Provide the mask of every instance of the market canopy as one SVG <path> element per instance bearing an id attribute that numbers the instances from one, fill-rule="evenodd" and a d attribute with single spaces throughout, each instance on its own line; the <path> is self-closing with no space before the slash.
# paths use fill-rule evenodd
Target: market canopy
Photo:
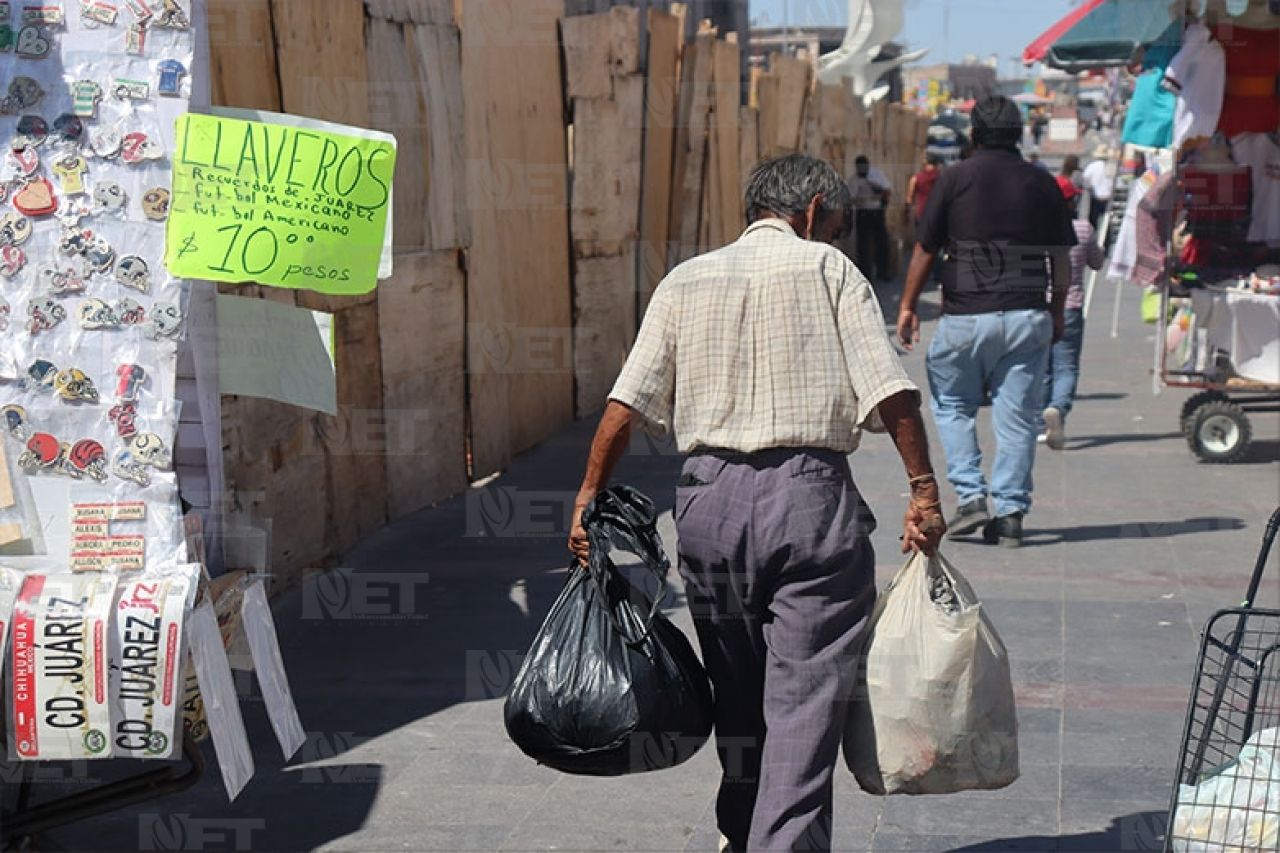
<path id="1" fill-rule="evenodd" d="M 1175 45 L 1180 39 L 1181 21 L 1177 14 L 1181 3 L 1171 3 L 1167 0 L 1085 0 L 1077 8 L 1053 25 L 1027 47 L 1023 54 L 1023 61 L 1027 64 L 1042 62 L 1048 66 L 1072 72 L 1102 67 L 1126 65 L 1133 61 L 1140 50 L 1165 41 Z"/>

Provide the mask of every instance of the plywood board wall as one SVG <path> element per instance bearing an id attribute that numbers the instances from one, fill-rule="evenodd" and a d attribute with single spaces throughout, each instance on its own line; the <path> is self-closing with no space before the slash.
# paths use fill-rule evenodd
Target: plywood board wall
<path id="1" fill-rule="evenodd" d="M 558 29 L 563 0 L 467 0 L 462 31 L 463 91 L 466 108 L 467 194 L 471 215 L 472 237 L 467 284 L 472 470 L 478 477 L 504 468 L 515 454 L 552 435 L 573 417 L 572 331 L 567 183 L 568 168 Z M 541 355 L 536 364 L 520 364 L 510 356 L 536 347 Z"/>
<path id="2" fill-rule="evenodd" d="M 388 510 L 390 519 L 399 518 L 452 496 L 466 488 L 465 439 L 465 276 L 459 249 L 399 255 L 394 276 L 380 285 L 378 305 L 383 368 Z"/>

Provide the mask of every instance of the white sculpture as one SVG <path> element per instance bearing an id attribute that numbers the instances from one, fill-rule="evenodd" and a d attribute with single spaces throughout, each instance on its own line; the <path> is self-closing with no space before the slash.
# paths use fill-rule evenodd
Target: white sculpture
<path id="1" fill-rule="evenodd" d="M 862 98 L 867 107 L 885 97 L 889 91 L 889 86 L 876 86 L 876 81 L 888 71 L 919 59 L 927 53 L 927 49 L 910 52 L 891 60 L 875 61 L 885 44 L 901 31 L 904 23 L 903 0 L 849 0 L 849 26 L 844 41 L 838 49 L 819 58 L 817 66 L 818 80 L 825 84 L 838 84 L 847 79 L 854 95 Z"/>

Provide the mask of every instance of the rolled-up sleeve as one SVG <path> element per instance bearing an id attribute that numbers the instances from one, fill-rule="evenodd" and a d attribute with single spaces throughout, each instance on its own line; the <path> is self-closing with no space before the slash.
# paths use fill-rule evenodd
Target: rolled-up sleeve
<path id="1" fill-rule="evenodd" d="M 847 260 L 841 272 L 844 278 L 837 305 L 837 319 L 848 375 L 857 400 L 856 426 L 872 432 L 884 432 L 884 427 L 878 413 L 879 404 L 902 391 L 911 392 L 919 402 L 920 392 L 915 383 L 909 378 L 898 354 L 890 341 L 881 309 L 869 281 Z"/>
<path id="2" fill-rule="evenodd" d="M 676 327 L 671 286 L 665 283 L 657 288 L 649 304 L 632 350 L 608 398 L 625 405 L 641 415 L 647 430 L 659 436 L 665 435 L 671 430 L 674 409 L 676 353 Z"/>

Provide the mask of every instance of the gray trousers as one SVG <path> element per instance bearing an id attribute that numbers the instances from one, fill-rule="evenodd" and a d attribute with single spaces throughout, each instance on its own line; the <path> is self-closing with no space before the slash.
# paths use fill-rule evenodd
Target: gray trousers
<path id="1" fill-rule="evenodd" d="M 717 749 L 723 772 L 716 806 L 718 826 L 736 851 L 829 851 L 831 844 L 833 774 L 856 673 L 856 643 L 874 602 L 874 555 L 868 538 L 876 523 L 852 481 L 846 457 L 835 451 L 779 449 L 744 455 L 709 453 L 688 457 L 677 491 L 675 517 L 679 540 L 679 567 L 715 696 Z"/>

